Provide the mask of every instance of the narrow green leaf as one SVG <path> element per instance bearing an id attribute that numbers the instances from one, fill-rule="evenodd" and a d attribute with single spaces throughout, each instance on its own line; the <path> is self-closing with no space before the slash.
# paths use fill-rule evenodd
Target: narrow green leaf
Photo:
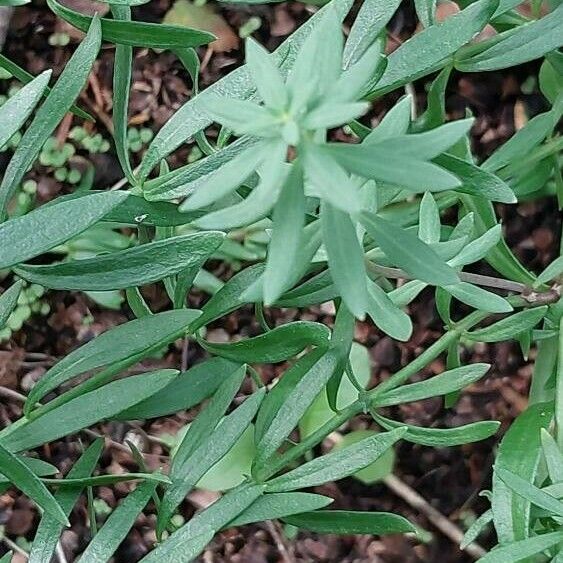
<path id="1" fill-rule="evenodd" d="M 392 431 L 371 436 L 341 450 L 324 455 L 306 463 L 299 467 L 269 481 L 267 487 L 267 492 L 284 492 L 302 488 L 313 487 L 329 481 L 335 481 L 355 473 L 375 461 L 406 434 L 406 428 L 399 428 Z"/>
<path id="2" fill-rule="evenodd" d="M 484 28 L 498 5 L 497 0 L 480 0 L 470 4 L 467 8 L 448 18 L 443 22 L 430 26 L 407 41 L 389 56 L 387 69 L 374 90 L 370 93 L 369 97 L 378 97 L 443 67 L 450 61 L 453 54 L 461 47 L 467 43 Z"/>
<path id="3" fill-rule="evenodd" d="M 494 246 L 498 244 L 502 237 L 502 229 L 501 225 L 496 225 L 489 229 L 481 236 L 465 245 L 462 251 L 458 254 L 449 262 L 452 266 L 457 267 L 476 262 L 480 260 L 486 256 Z"/>
<path id="4" fill-rule="evenodd" d="M 153 351 L 158 350 L 180 337 L 187 330 L 190 323 L 199 315 L 198 311 L 183 309 L 185 310 L 168 311 L 128 322 L 110 329 L 69 354 L 56 364 L 38 381 L 29 394 L 24 411 L 29 412 L 45 395 L 65 382 L 83 373 L 130 358 L 133 363 L 139 358 L 149 354 Z"/>
<path id="5" fill-rule="evenodd" d="M 216 231 L 188 234 L 159 240 L 124 250 L 95 257 L 49 265 L 20 265 L 15 270 L 20 277 L 48 288 L 85 291 L 103 291 L 123 289 L 130 287 L 146 285 L 179 273 L 189 268 L 200 266 L 223 242 L 224 234 Z"/>
<path id="6" fill-rule="evenodd" d="M 43 477 L 56 474 L 60 471 L 54 466 L 50 464 L 39 459 L 30 457 L 22 456 L 17 456 L 19 460 L 27 466 L 35 475 L 39 477 Z M 4 485 L 10 483 L 10 480 L 4 475 L 0 473 L 0 485 Z"/>
<path id="7" fill-rule="evenodd" d="M 414 235 L 390 221 L 372 213 L 362 211 L 361 220 L 368 233 L 391 261 L 416 278 L 435 285 L 448 285 L 456 282 L 458 278 L 455 271 L 441 260 L 431 248 Z"/>
<path id="8" fill-rule="evenodd" d="M 444 395 L 461 389 L 473 383 L 483 377 L 490 368 L 490 364 L 480 363 L 476 363 L 470 365 L 461 367 L 446 371 L 441 374 L 420 382 L 405 385 L 377 395 L 374 400 L 374 405 L 378 407 L 387 406 L 408 402 L 422 400 L 431 397 Z"/>
<path id="9" fill-rule="evenodd" d="M 0 147 L 2 147 L 22 126 L 40 100 L 45 90 L 51 75 L 51 71 L 47 70 L 40 74 L 11 97 L 0 107 L 0 116 L 5 127 L 0 133 Z"/>
<path id="10" fill-rule="evenodd" d="M 337 369 L 339 364 L 339 354 L 334 350 L 330 350 L 318 359 L 311 357 L 317 361 L 309 368 L 308 361 L 305 366 L 301 365 L 292 372 L 291 381 L 298 380 L 288 393 L 283 387 L 272 408 L 272 412 L 283 398 L 284 400 L 277 410 L 274 417 L 268 414 L 261 437 L 257 445 L 257 452 L 254 464 L 253 471 L 261 469 L 270 457 L 274 454 L 297 424 L 313 401 L 330 379 Z M 302 375 L 301 368 L 309 369 Z"/>
<path id="11" fill-rule="evenodd" d="M 317 533 L 340 534 L 348 535 L 359 534 L 380 535 L 416 532 L 416 527 L 403 517 L 392 513 L 378 512 L 358 512 L 338 510 L 330 510 L 326 511 L 308 512 L 282 518 L 285 523 Z"/>
<path id="12" fill-rule="evenodd" d="M 265 486 L 245 483 L 228 492 L 208 508 L 194 517 L 146 556 L 139 563 L 160 563 L 164 561 L 190 561 L 200 553 L 213 535 L 235 518 L 264 493 Z"/>
<path id="13" fill-rule="evenodd" d="M 495 528 L 501 544 L 506 544 L 527 538 L 529 534 L 530 524 L 530 502 L 512 491 L 498 476 L 498 470 L 506 469 L 531 483 L 535 478 L 541 453 L 540 430 L 549 426 L 552 418 L 552 408 L 546 404 L 538 403 L 528 407 L 528 409 L 519 415 L 508 430 L 500 444 L 495 463 L 495 472 L 493 476 L 493 489 L 492 506 Z"/>
<path id="14" fill-rule="evenodd" d="M 435 200 L 430 192 L 426 192 L 421 200 L 419 217 L 418 236 L 423 242 L 429 244 L 440 242 L 441 227 L 440 212 Z"/>
<path id="15" fill-rule="evenodd" d="M 511 312 L 513 309 L 509 302 L 505 299 L 480 287 L 464 282 L 458 282 L 457 284 L 444 286 L 445 290 L 457 299 L 479 310 L 494 313 L 504 313 Z"/>
<path id="16" fill-rule="evenodd" d="M 435 23 L 436 4 L 438 2 L 435 0 L 415 0 L 415 7 L 419 20 L 426 29 Z"/>
<path id="17" fill-rule="evenodd" d="M 51 560 L 55 553 L 57 543 L 64 528 L 56 519 L 47 513 L 43 514 L 33 541 L 29 558 L 29 563 L 44 563 Z M 69 472 L 67 478 L 71 479 L 88 477 L 94 470 L 104 447 L 104 441 L 100 438 L 93 442 L 82 455 Z M 70 489 L 61 489 L 55 494 L 55 498 L 68 518 L 82 491 L 82 487 L 78 486 Z"/>
<path id="18" fill-rule="evenodd" d="M 266 494 L 258 499 L 226 526 L 228 527 L 239 527 L 250 523 L 259 522 L 281 518 L 304 512 L 313 511 L 325 507 L 334 501 L 332 498 L 316 494 L 295 492 L 288 493 L 276 493 Z"/>
<path id="19" fill-rule="evenodd" d="M 522 333 L 530 330 L 535 326 L 543 319 L 547 312 L 548 306 L 543 306 L 534 308 L 523 310 L 484 328 L 474 330 L 469 332 L 464 335 L 472 340 L 483 342 L 495 342 L 513 339 Z"/>
<path id="20" fill-rule="evenodd" d="M 20 280 L 11 285 L 0 297 L 0 329 L 3 328 L 10 315 L 16 306 L 18 298 L 23 286 L 23 282 Z"/>
<path id="21" fill-rule="evenodd" d="M 563 274 L 563 256 L 556 259 L 538 276 L 537 280 L 537 284 L 542 284 L 551 281 L 562 274 Z"/>
<path id="22" fill-rule="evenodd" d="M 384 29 L 387 24 L 399 6 L 400 0 L 383 1 L 379 0 L 366 0 L 362 5 L 351 29 L 345 47 L 343 57 L 343 68 L 346 69 L 352 64 L 356 63 Z"/>
<path id="23" fill-rule="evenodd" d="M 306 202 L 303 183 L 303 173 L 300 163 L 295 163 L 283 187 L 273 211 L 273 229 L 264 272 L 264 280 L 263 284 L 265 305 L 270 305 L 276 301 L 284 291 L 288 289 L 292 279 L 292 275 L 300 248 L 304 240 L 305 212 Z"/>
<path id="24" fill-rule="evenodd" d="M 375 421 L 388 431 L 400 427 L 407 427 L 407 432 L 403 439 L 410 442 L 426 446 L 435 447 L 448 447 L 466 444 L 484 440 L 496 434 L 501 424 L 496 421 L 482 421 L 453 428 L 426 428 L 409 425 L 389 419 L 375 413 Z"/>
<path id="25" fill-rule="evenodd" d="M 467 530 L 460 545 L 460 549 L 463 550 L 469 545 L 476 540 L 479 535 L 488 524 L 492 522 L 493 518 L 492 510 L 488 509 L 475 520 Z"/>
<path id="26" fill-rule="evenodd" d="M 408 341 L 412 333 L 413 328 L 412 323 L 408 315 L 393 303 L 388 294 L 378 285 L 374 282 L 368 282 L 368 293 L 367 312 L 370 317 L 378 328 L 393 338 L 402 341 Z"/>
<path id="27" fill-rule="evenodd" d="M 222 358 L 211 358 L 195 365 L 187 371 L 180 374 L 159 392 L 114 417 L 121 420 L 132 420 L 157 418 L 176 413 L 180 411 L 190 409 L 212 395 L 229 374 L 233 372 L 239 365 Z"/>
<path id="28" fill-rule="evenodd" d="M 131 493 L 124 500 L 109 516 L 104 525 L 94 537 L 78 560 L 84 563 L 105 563 L 110 559 L 133 526 L 138 516 L 150 499 L 154 491 L 156 486 L 155 482 L 146 481 L 141 484 Z"/>
<path id="29" fill-rule="evenodd" d="M 362 141 L 367 144 L 373 144 L 380 143 L 388 139 L 407 134 L 411 121 L 411 114 L 413 99 L 411 95 L 405 95 L 392 107 L 391 107 L 378 124 Z"/>
<path id="30" fill-rule="evenodd" d="M 542 428 L 541 431 L 541 442 L 543 454 L 547 465 L 548 473 L 552 483 L 556 483 L 563 482 L 563 453 L 560 451 L 556 441 L 546 429 Z"/>
<path id="31" fill-rule="evenodd" d="M 0 445 L 0 471 L 19 489 L 34 502 L 57 521 L 62 524 L 68 526 L 69 524 L 67 517 L 62 508 L 45 486 L 27 465 L 2 445 Z"/>
<path id="32" fill-rule="evenodd" d="M 159 483 L 170 484 L 170 479 L 163 475 L 156 473 L 124 473 L 120 474 L 115 474 L 99 475 L 92 477 L 57 479 L 51 479 L 43 478 L 42 481 L 58 488 L 73 488 L 79 486 L 90 486 L 92 487 L 109 485 L 122 482 L 137 480 L 149 481 Z"/>
<path id="33" fill-rule="evenodd" d="M 157 536 L 161 535 L 174 511 L 186 496 L 207 472 L 230 451 L 248 427 L 256 413 L 264 396 L 265 389 L 259 389 L 230 414 L 224 418 L 207 438 L 201 442 L 189 457 L 185 455 L 178 459 L 178 464 L 174 458 L 171 470 L 172 485 L 167 488 L 161 503 L 157 527 Z"/>
<path id="34" fill-rule="evenodd" d="M 102 36 L 105 41 L 126 45 L 159 49 L 169 49 L 195 47 L 212 42 L 216 37 L 210 33 L 186 27 L 152 23 L 125 21 L 101 18 L 101 26 Z M 47 0 L 48 7 L 59 17 L 82 31 L 86 31 L 93 17 L 83 15 L 61 4 L 55 0 Z"/>
<path id="35" fill-rule="evenodd" d="M 78 96 L 86 81 L 101 44 L 101 31 L 99 17 L 89 18 L 92 23 L 83 29 L 88 31 L 86 37 L 80 44 L 67 64 L 56 83 L 36 113 L 35 117 L 29 127 L 25 132 L 7 167 L 0 185 L 0 221 L 5 221 L 7 214 L 7 207 L 17 188 L 30 165 L 36 158 L 45 142 L 70 108 L 73 102 Z M 67 223 L 75 223 L 74 220 Z"/>
<path id="36" fill-rule="evenodd" d="M 511 29 L 500 38 L 496 38 L 492 46 L 472 57 L 456 61 L 456 67 L 463 72 L 489 71 L 514 66 L 539 58 L 561 46 L 561 37 L 563 33 L 563 5 L 559 5 L 555 10 L 540 19 L 521 26 L 514 33 Z"/>
<path id="37" fill-rule="evenodd" d="M 233 361 L 251 363 L 274 363 L 283 361 L 296 355 L 308 346 L 328 346 L 329 329 L 323 324 L 305 321 L 296 321 L 275 328 L 267 333 L 251 338 L 231 343 L 216 343 L 200 340 L 200 344 L 208 351 L 214 354 Z"/>
<path id="38" fill-rule="evenodd" d="M 0 238 L 2 245 L 0 252 L 0 269 L 4 269 L 39 255 L 79 234 L 98 221 L 114 207 L 127 198 L 127 192 L 111 191 L 90 195 L 74 200 L 41 207 L 22 216 L 14 218 L 0 224 Z M 72 221 L 68 221 L 68 217 L 73 217 Z"/>
<path id="39" fill-rule="evenodd" d="M 563 541 L 563 532 L 553 532 L 514 542 L 496 548 L 480 559 L 478 563 L 508 563 L 506 562 L 516 563 L 541 552 Z"/>
<path id="40" fill-rule="evenodd" d="M 367 284 L 367 276 L 364 261 L 364 253 L 359 241 L 354 224 L 348 214 L 334 207 L 329 202 L 324 202 L 321 208 L 321 223 L 323 231 L 323 239 L 326 250 L 332 279 L 348 309 L 359 319 L 363 319 L 368 305 Z"/>
<path id="41" fill-rule="evenodd" d="M 100 388 L 77 397 L 33 420 L 25 422 L 1 437 L 0 443 L 7 449 L 16 452 L 33 448 L 71 434 L 88 427 L 102 420 L 108 419 L 156 393 L 166 386 L 177 375 L 177 371 L 167 369 L 130 377 L 112 382 Z"/>

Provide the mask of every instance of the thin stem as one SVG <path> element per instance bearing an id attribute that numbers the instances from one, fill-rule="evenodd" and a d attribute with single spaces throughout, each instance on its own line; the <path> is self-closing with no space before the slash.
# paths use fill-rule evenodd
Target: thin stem
<path id="1" fill-rule="evenodd" d="M 563 316 L 560 321 L 559 332 L 559 341 L 556 377 L 555 417 L 556 431 L 557 440 L 560 450 L 563 451 Z"/>

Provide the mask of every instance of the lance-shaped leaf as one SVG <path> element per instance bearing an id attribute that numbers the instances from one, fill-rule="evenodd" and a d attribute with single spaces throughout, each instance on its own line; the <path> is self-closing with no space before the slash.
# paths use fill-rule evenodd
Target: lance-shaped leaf
<path id="1" fill-rule="evenodd" d="M 287 493 L 274 493 L 266 494 L 258 499 L 226 526 L 228 527 L 236 527 L 255 522 L 277 519 L 306 512 L 313 511 L 323 508 L 333 502 L 332 498 L 316 494 L 296 492 L 291 492 Z"/>
<path id="2" fill-rule="evenodd" d="M 155 490 L 156 484 L 155 482 L 146 481 L 141 484 L 131 493 L 124 500 L 109 516 L 104 525 L 94 537 L 80 557 L 78 561 L 85 563 L 105 563 L 110 559 L 133 526 L 138 516 L 150 499 Z"/>
<path id="3" fill-rule="evenodd" d="M 479 563 L 505 563 L 509 561 L 516 563 L 532 556 L 540 553 L 563 541 L 563 532 L 551 532 L 526 539 L 506 544 L 496 548 L 479 559 Z"/>
<path id="4" fill-rule="evenodd" d="M 15 283 L 0 296 L 0 329 L 3 328 L 10 315 L 16 306 L 19 295 L 23 286 L 23 282 L 20 280 Z"/>
<path id="5" fill-rule="evenodd" d="M 132 363 L 182 336 L 192 321 L 199 315 L 199 311 L 184 309 L 185 310 L 168 311 L 134 320 L 123 324 L 109 330 L 67 355 L 44 375 L 37 383 L 29 394 L 25 407 L 26 413 L 48 393 L 65 382 L 83 373 L 131 358 Z"/>
<path id="6" fill-rule="evenodd" d="M 41 98 L 45 90 L 52 72 L 49 70 L 43 72 L 22 88 L 14 95 L 9 98 L 0 108 L 0 117 L 4 126 L 0 134 L 0 148 L 21 128 Z"/>
<path id="7" fill-rule="evenodd" d="M 248 426 L 255 415 L 264 396 L 265 390 L 260 389 L 247 399 L 244 403 L 223 419 L 215 429 L 209 435 L 207 439 L 202 441 L 190 456 L 180 450 L 178 453 L 182 454 L 178 461 L 174 460 L 171 469 L 172 484 L 168 487 L 161 502 L 157 527 L 157 535 L 161 535 L 175 509 L 203 476 L 231 450 Z"/>
<path id="8" fill-rule="evenodd" d="M 534 481 L 537 471 L 541 453 L 540 430 L 549 426 L 552 418 L 552 407 L 546 404 L 536 403 L 520 414 L 505 435 L 499 447 L 495 464 L 495 472 L 493 476 L 493 486 L 492 507 L 494 518 L 494 523 L 500 542 L 504 544 L 527 538 L 530 530 L 530 501 L 512 491 L 497 474 L 498 470 L 505 469 L 530 482 Z"/>
<path id="9" fill-rule="evenodd" d="M 208 508 L 197 515 L 170 536 L 167 540 L 162 542 L 158 547 L 142 559 L 140 563 L 160 563 L 164 561 L 189 561 L 196 557 L 203 549 L 215 532 L 221 529 L 241 513 L 265 492 L 265 485 L 249 484 L 245 483 L 228 492 Z"/>
<path id="10" fill-rule="evenodd" d="M 449 262 L 450 265 L 457 267 L 476 262 L 486 256 L 489 252 L 502 238 L 502 230 L 501 225 L 496 225 L 489 229 L 481 236 L 465 245 L 463 249 L 453 258 Z"/>
<path id="11" fill-rule="evenodd" d="M 381 433 L 364 439 L 340 450 L 324 455 L 267 482 L 267 492 L 283 492 L 320 485 L 326 482 L 340 479 L 353 474 L 375 461 L 395 443 L 403 437 L 408 430 L 405 428 L 399 428 L 389 432 Z"/>
<path id="12" fill-rule="evenodd" d="M 30 165 L 36 158 L 45 142 L 70 108 L 82 89 L 86 81 L 101 44 L 101 30 L 99 17 L 89 18 L 90 25 L 83 29 L 88 32 L 85 38 L 80 44 L 67 64 L 56 83 L 39 109 L 29 127 L 25 132 L 4 174 L 0 188 L 0 222 L 7 218 L 7 206 Z M 65 219 L 69 223 L 75 223 L 68 220 L 69 215 L 65 215 Z"/>
<path id="13" fill-rule="evenodd" d="M 0 445 L 0 471 L 19 489 L 34 502 L 58 522 L 64 525 L 69 525 L 68 518 L 59 504 L 41 481 L 23 461 L 5 448 L 4 446 Z"/>
<path id="14" fill-rule="evenodd" d="M 466 282 L 458 282 L 457 284 L 444 286 L 445 290 L 457 299 L 479 310 L 492 313 L 504 313 L 511 312 L 513 309 L 509 302 L 502 297 L 484 289 Z"/>
<path id="15" fill-rule="evenodd" d="M 156 418 L 165 416 L 189 409 L 200 403 L 213 394 L 229 374 L 239 367 L 238 363 L 231 362 L 222 358 L 214 357 L 197 364 L 185 372 L 180 373 L 172 382 L 160 391 L 152 396 L 119 414 L 116 418 L 122 420 L 132 420 Z"/>
<path id="16" fill-rule="evenodd" d="M 205 349 L 214 354 L 233 361 L 252 363 L 274 363 L 283 361 L 296 355 L 308 346 L 328 346 L 329 330 L 325 325 L 307 321 L 295 321 L 275 328 L 262 335 L 232 343 L 213 343 L 201 340 L 199 342 Z"/>
<path id="17" fill-rule="evenodd" d="M 108 19 L 102 17 L 101 22 L 102 36 L 104 40 L 124 45 L 147 47 L 155 49 L 166 49 L 196 47 L 213 41 L 215 36 L 207 32 L 180 26 L 176 26 L 161 24 Z M 61 4 L 55 0 L 47 0 L 48 7 L 59 17 L 78 29 L 85 31 L 89 27 L 92 17 L 81 14 Z"/>
<path id="18" fill-rule="evenodd" d="M 460 543 L 460 549 L 464 550 L 467 546 L 477 539 L 479 535 L 487 525 L 491 523 L 493 518 L 492 512 L 491 508 L 479 516 L 471 525 L 467 530 L 463 537 L 463 539 Z"/>
<path id="19" fill-rule="evenodd" d="M 387 430 L 391 430 L 395 428 L 404 427 L 408 428 L 403 440 L 426 446 L 435 447 L 448 447 L 466 444 L 484 440 L 494 435 L 498 430 L 500 426 L 500 422 L 494 421 L 482 421 L 453 428 L 426 428 L 409 425 L 386 418 L 376 413 L 373 413 L 375 421 Z"/>
<path id="20" fill-rule="evenodd" d="M 374 403 L 377 407 L 386 406 L 421 400 L 431 397 L 444 395 L 458 390 L 471 384 L 483 377 L 490 367 L 490 364 L 476 363 L 446 371 L 441 374 L 420 382 L 405 385 L 377 395 L 374 399 Z"/>
<path id="21" fill-rule="evenodd" d="M 442 260 L 438 256 L 428 245 L 424 243 L 415 235 L 378 215 L 362 211 L 361 220 L 368 233 L 391 261 L 417 279 L 436 285 L 448 285 L 456 282 L 458 277 L 455 271 Z"/>
<path id="22" fill-rule="evenodd" d="M 224 234 L 217 231 L 211 231 L 200 233 L 188 234 L 159 240 L 124 250 L 95 257 L 49 265 L 36 266 L 24 264 L 15 269 L 20 277 L 48 288 L 87 291 L 105 291 L 122 289 L 149 284 L 192 268 L 199 268 L 202 262 L 208 258 L 223 242 Z"/>
<path id="23" fill-rule="evenodd" d="M 550 281 L 563 274 L 563 256 L 556 259 L 538 276 L 537 281 L 538 284 L 546 283 Z"/>
<path id="24" fill-rule="evenodd" d="M 52 559 L 56 549 L 57 544 L 64 527 L 46 512 L 42 517 L 33 541 L 29 558 L 29 563 L 43 563 Z M 74 465 L 67 475 L 68 479 L 82 478 L 87 477 L 93 472 L 103 449 L 104 442 L 101 438 L 93 442 Z M 67 489 L 61 489 L 55 494 L 55 498 L 68 518 L 83 489 L 80 485 Z"/>
<path id="25" fill-rule="evenodd" d="M 395 305 L 386 292 L 375 282 L 368 281 L 368 290 L 367 313 L 378 328 L 393 338 L 402 341 L 408 341 L 412 333 L 413 327 L 410 318 L 405 312 Z"/>
<path id="26" fill-rule="evenodd" d="M 485 27 L 496 8 L 497 2 L 489 0 L 480 0 L 471 4 L 459 13 L 447 18 L 444 22 L 437 23 L 416 34 L 390 55 L 385 73 L 369 97 L 378 97 L 403 85 L 444 67 L 455 52 L 470 40 Z"/>
<path id="27" fill-rule="evenodd" d="M 22 456 L 17 456 L 19 460 L 27 466 L 33 473 L 39 477 L 44 477 L 58 473 L 59 471 L 56 467 L 50 464 L 39 459 L 30 457 Z M 10 483 L 9 478 L 0 472 L 0 486 Z"/>
<path id="28" fill-rule="evenodd" d="M 563 482 L 563 452 L 560 451 L 557 443 L 555 440 L 547 430 L 542 428 L 541 431 L 541 439 L 542 451 L 548 471 L 548 473 L 552 483 L 558 483 Z"/>
<path id="29" fill-rule="evenodd" d="M 0 437 L 0 443 L 8 450 L 17 452 L 34 448 L 41 445 L 71 434 L 88 427 L 102 420 L 108 419 L 159 391 L 167 385 L 178 374 L 176 370 L 167 369 L 130 377 L 112 382 L 98 389 L 79 396 L 33 420 L 25 422 Z"/>
<path id="30" fill-rule="evenodd" d="M 127 198 L 127 192 L 109 191 L 86 196 L 77 199 L 40 207 L 22 216 L 11 219 L 0 225 L 0 239 L 2 243 L 0 250 L 0 269 L 4 269 L 33 258 L 49 250 L 79 234 L 97 222 L 116 206 Z"/>
<path id="31" fill-rule="evenodd" d="M 553 50 L 561 47 L 561 39 L 563 32 L 563 5 L 559 5 L 555 10 L 540 19 L 521 26 L 514 31 L 510 30 L 499 38 L 495 38 L 493 45 L 474 56 L 456 62 L 456 66 L 459 70 L 467 72 L 486 71 L 494 70 L 518 65 L 541 57 Z"/>
<path id="32" fill-rule="evenodd" d="M 359 534 L 380 535 L 416 532 L 416 527 L 406 519 L 393 513 L 377 512 L 361 512 L 334 510 L 308 512 L 287 517 L 283 517 L 283 521 L 294 526 L 323 534 L 342 534 L 346 535 Z"/>
<path id="33" fill-rule="evenodd" d="M 547 306 L 540 307 L 523 310 L 484 328 L 474 330 L 465 334 L 470 340 L 485 342 L 495 342 L 513 339 L 519 335 L 530 330 L 535 326 L 543 319 L 547 312 L 548 308 Z"/>

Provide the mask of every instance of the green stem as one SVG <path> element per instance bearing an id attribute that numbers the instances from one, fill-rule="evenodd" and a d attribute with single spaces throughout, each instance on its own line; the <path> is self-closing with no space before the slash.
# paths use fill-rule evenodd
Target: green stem
<path id="1" fill-rule="evenodd" d="M 556 388 L 555 407 L 555 418 L 557 442 L 561 451 L 563 451 L 563 316 L 560 321 L 559 330 L 559 344 L 557 354 Z"/>

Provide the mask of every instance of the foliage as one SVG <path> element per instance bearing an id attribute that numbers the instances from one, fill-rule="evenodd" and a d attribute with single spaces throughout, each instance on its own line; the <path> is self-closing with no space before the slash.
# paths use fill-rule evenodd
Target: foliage
<path id="1" fill-rule="evenodd" d="M 92 476 L 103 446 L 98 440 L 88 447 L 64 480 L 50 480 L 28 451 L 106 420 L 150 419 L 204 404 L 192 424 L 172 440 L 169 476 L 147 472 L 141 453 L 131 446 L 140 471 L 117 479 L 142 481 L 109 517 L 80 560 L 107 562 L 149 502 L 157 512 L 157 545 L 142 561 L 187 561 L 197 556 L 217 532 L 227 527 L 275 518 L 318 533 L 379 534 L 415 531 L 413 525 L 399 515 L 375 512 L 345 512 L 325 509 L 332 499 L 298 491 L 353 475 L 367 483 L 385 477 L 393 469 L 393 446 L 401 440 L 445 448 L 492 437 L 500 424 L 485 420 L 457 428 L 419 428 L 388 418 L 386 407 L 440 396 L 451 406 L 464 388 L 487 375 L 487 364 L 460 365 L 459 350 L 468 343 L 518 339 L 525 354 L 534 340 L 539 346 L 529 405 L 503 437 L 495 465 L 490 509 L 469 529 L 463 548 L 492 520 L 500 544 L 481 561 L 515 561 L 537 556 L 562 560 L 563 368 L 561 257 L 537 276 L 518 261 L 506 243 L 493 206 L 543 197 L 563 199 L 557 127 L 563 108 L 560 46 L 563 6 L 554 6 L 544 17 L 528 21 L 513 10 L 519 1 L 477 0 L 443 22 L 436 21 L 436 2 L 418 0 L 414 3 L 423 29 L 387 57 L 384 53 L 386 25 L 400 5 L 399 1 L 365 0 L 345 42 L 341 26 L 353 2 L 331 0 L 271 54 L 250 37 L 246 42 L 246 64 L 197 94 L 198 60 L 195 48 L 215 39 L 210 33 L 184 27 L 135 21 L 129 9 L 141 0 L 112 0 L 111 17 L 85 16 L 52 0 L 47 1 L 54 14 L 87 34 L 52 87 L 48 71 L 35 78 L 2 56 L 0 66 L 25 85 L 0 105 L 1 145 L 13 152 L 0 184 L 0 269 L 12 286 L 0 296 L 0 337 L 8 338 L 33 311 L 48 313 L 41 299 L 46 288 L 79 291 L 119 309 L 123 291 L 134 320 L 113 328 L 73 351 L 45 373 L 27 397 L 22 418 L 0 431 L 0 469 L 4 484 L 12 483 L 44 510 L 29 558 L 35 563 L 48 563 L 73 507 L 84 490 L 116 481 L 115 476 Z M 535 116 L 484 162 L 478 163 L 470 150 L 471 117 L 445 123 L 444 97 L 451 71 L 475 72 L 505 68 L 544 57 L 538 81 L 549 109 Z M 113 142 L 123 173 L 122 189 L 92 190 L 92 180 L 67 165 L 76 149 L 106 153 L 110 144 L 89 128 L 74 126 L 65 144 L 52 135 L 67 112 L 89 118 L 75 103 L 104 41 L 115 44 Z M 157 133 L 127 127 L 132 48 L 171 49 L 191 73 L 195 93 Z M 407 306 L 426 288 L 432 289 L 445 333 L 413 361 L 374 387 L 367 352 L 354 342 L 355 320 L 366 318 L 393 339 L 408 341 L 413 329 Z M 370 101 L 440 71 L 430 85 L 426 110 L 414 118 L 412 96 L 403 96 L 373 129 L 357 121 L 370 110 Z M 206 339 L 207 325 L 249 304 L 254 305 L 264 333 L 238 342 L 218 343 Z M 210 358 L 186 371 L 134 369 L 142 359 L 159 353 L 181 337 L 208 351 Z M 304 308 L 332 301 L 337 312 L 333 328 L 305 320 L 269 328 L 263 308 Z M 70 192 L 37 208 L 26 173 L 38 158 Z M 195 486 L 224 491 L 220 499 L 185 523 L 175 516 L 179 505 Z M 335 448 L 315 458 L 315 448 L 359 413 L 370 413 L 379 430 L 341 435 Z M 193 138 L 205 156 L 171 171 L 165 157 Z M 162 282 L 171 302 L 170 310 L 154 314 L 139 288 Z M 290 361 L 277 384 L 265 388 L 254 365 Z M 211 259 L 227 260 L 238 272 L 223 284 L 202 267 Z M 212 294 L 200 311 L 187 308 L 187 297 L 194 284 Z M 408 381 L 444 354 L 449 369 L 433 377 Z M 479 276 L 466 269 L 484 259 L 499 277 Z M 471 41 L 488 23 L 502 33 L 478 42 Z M 255 387 L 242 402 L 232 403 L 248 377 Z M 203 132 L 214 123 L 221 127 L 216 145 Z M 342 126 L 352 142 L 335 141 L 331 131 Z M 454 226 L 443 222 L 446 209 L 459 217 Z M 457 300 L 473 311 L 459 319 Z M 148 145 L 137 168 L 131 162 Z M 234 479 L 222 474 L 231 465 Z"/>

